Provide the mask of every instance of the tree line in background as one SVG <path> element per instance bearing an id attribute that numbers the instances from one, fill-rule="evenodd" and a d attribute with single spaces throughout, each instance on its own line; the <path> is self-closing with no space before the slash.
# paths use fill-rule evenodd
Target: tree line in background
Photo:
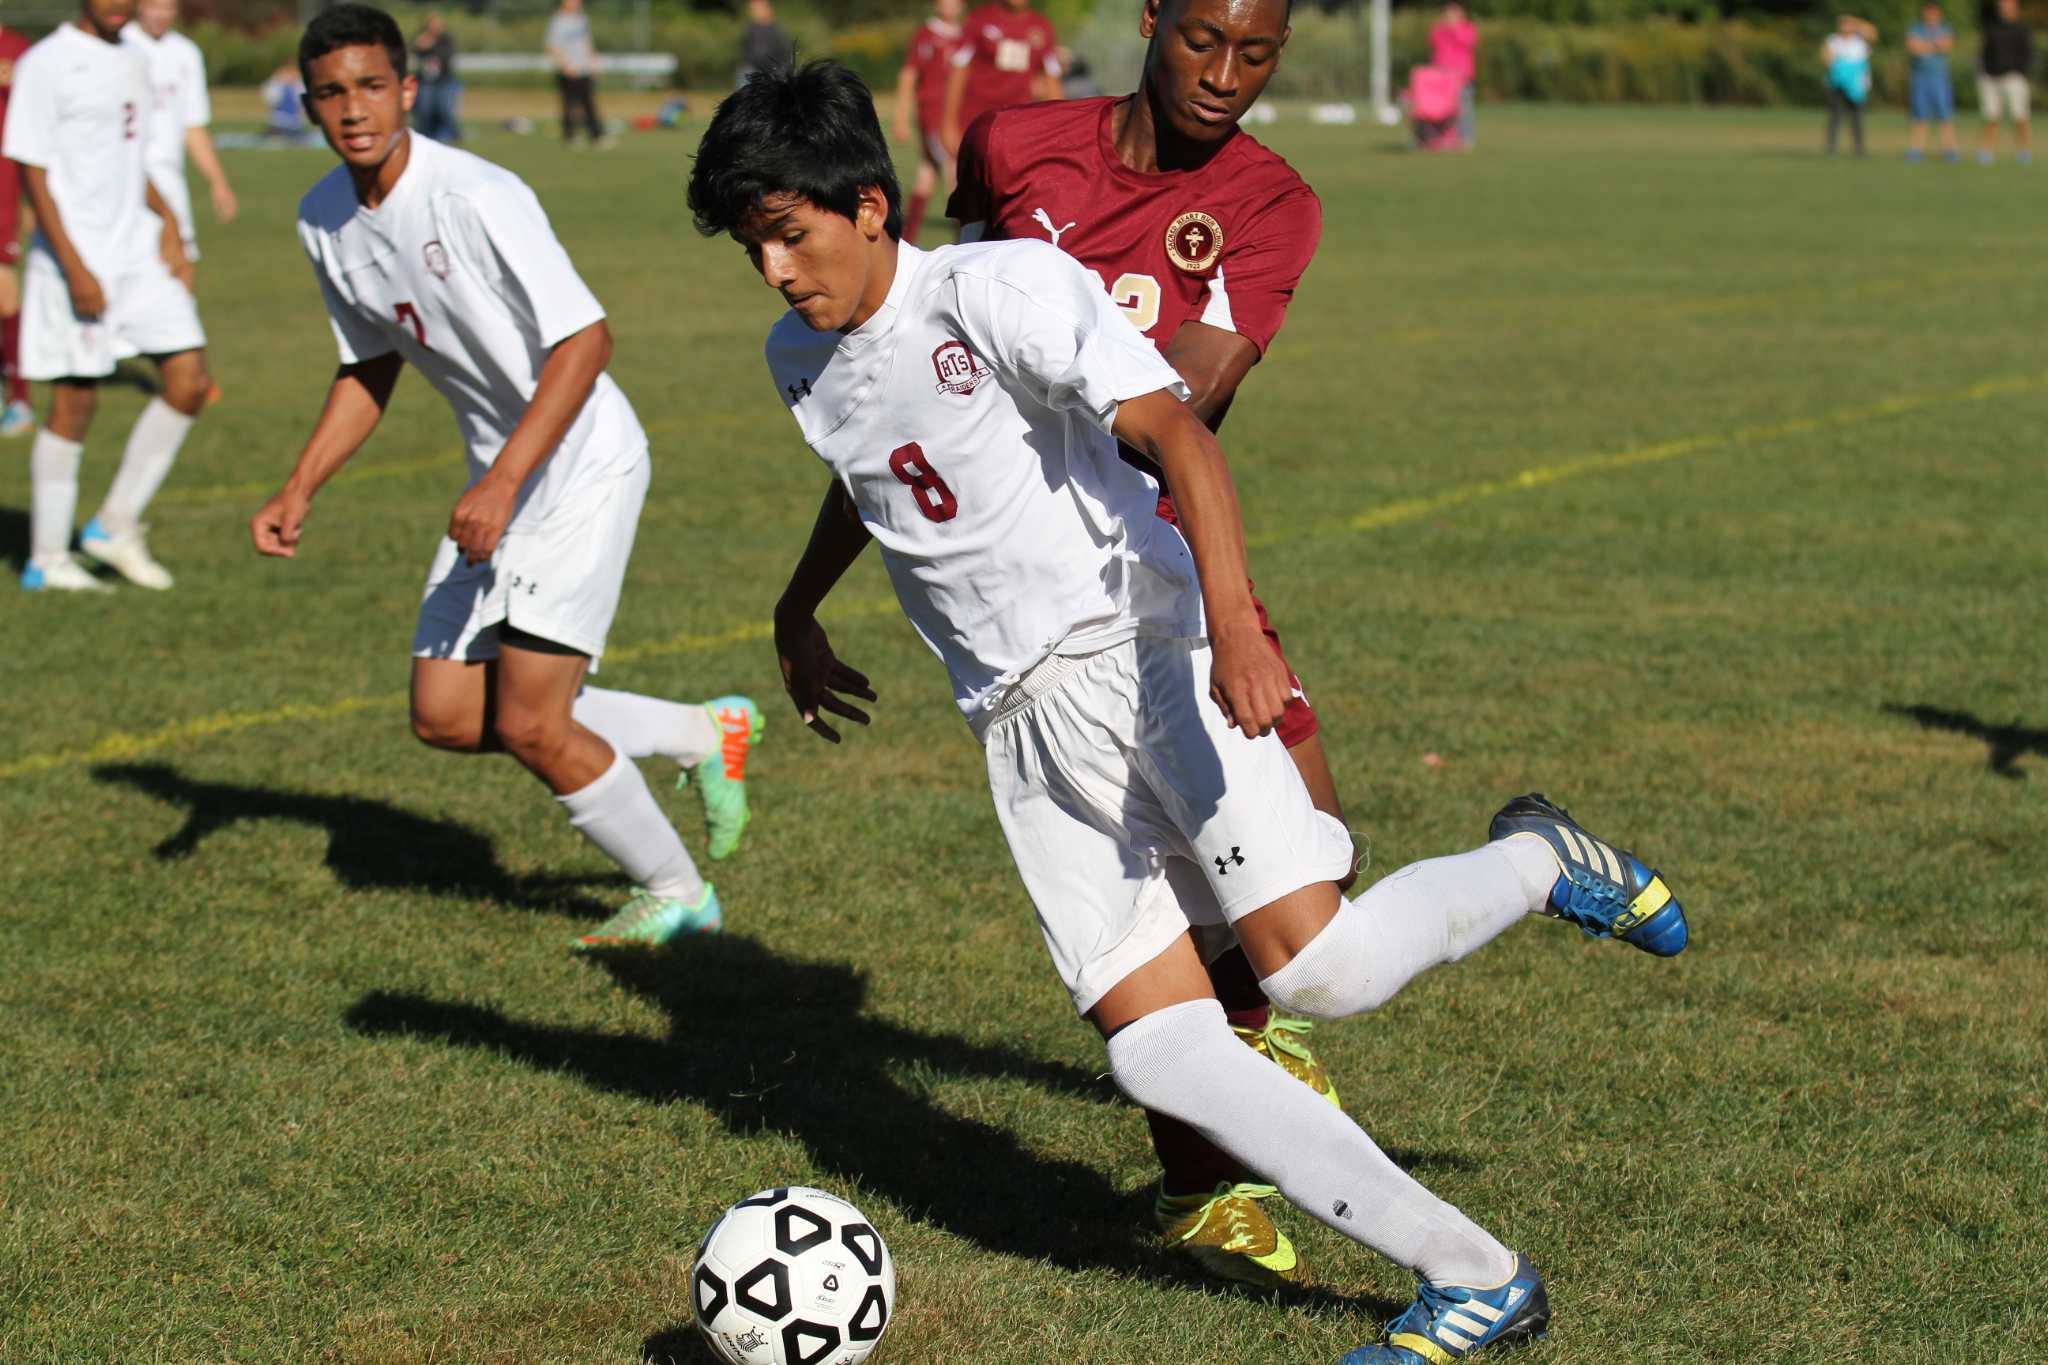
<path id="1" fill-rule="evenodd" d="M 1816 105 L 1826 102 L 1818 45 L 1838 8 L 1789 0 L 1466 0 L 1482 25 L 1478 85 L 1485 99 L 1602 103 Z M 650 50 L 675 54 L 679 86 L 717 90 L 731 84 L 744 17 L 739 6 L 701 0 L 652 0 L 637 14 L 631 0 L 589 0 L 593 31 L 601 51 Z M 829 55 L 854 68 L 879 90 L 891 84 L 914 25 L 928 12 L 927 0 L 781 0 L 777 15 L 805 55 Z M 1367 46 L 1361 0 L 1296 0 L 1293 41 L 1271 89 L 1280 98 L 1360 98 L 1365 93 Z M 298 22 L 295 6 L 274 0 L 185 0 L 190 29 L 207 55 L 211 80 L 224 85 L 257 85 L 292 55 Z M 1137 0 L 1037 0 L 1070 45 L 1085 57 L 1107 89 L 1128 89 L 1143 51 L 1134 29 Z M 432 7 L 444 13 L 462 51 L 540 51 L 550 0 L 456 0 L 448 5 L 391 5 L 409 34 Z M 1881 28 L 1872 100 L 1903 105 L 1906 82 L 1905 27 L 1918 16 L 1918 0 L 1887 0 L 1882 8 L 1854 7 Z M 1426 32 L 1434 4 L 1397 4 L 1391 29 L 1395 77 L 1428 59 Z M 1958 98 L 1966 107 L 1973 98 L 1978 6 L 1970 0 L 1948 8 L 1959 38 L 1953 60 Z M 2048 0 L 2022 0 L 2033 23 L 2048 17 Z"/>

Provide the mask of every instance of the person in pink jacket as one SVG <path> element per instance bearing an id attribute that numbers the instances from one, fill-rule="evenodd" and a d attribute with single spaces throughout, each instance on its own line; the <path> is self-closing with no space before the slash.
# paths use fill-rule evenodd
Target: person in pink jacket
<path id="1" fill-rule="evenodd" d="M 1432 65 L 1459 74 L 1462 79 L 1458 133 L 1459 145 L 1469 149 L 1476 143 L 1474 107 L 1478 37 L 1476 27 L 1459 0 L 1449 0 L 1441 8 L 1439 18 L 1429 31 Z"/>

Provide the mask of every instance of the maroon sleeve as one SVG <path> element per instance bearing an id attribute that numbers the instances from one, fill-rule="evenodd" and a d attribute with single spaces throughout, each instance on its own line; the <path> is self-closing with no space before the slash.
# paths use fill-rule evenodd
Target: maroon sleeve
<path id="1" fill-rule="evenodd" d="M 993 133 L 998 111 L 991 110 L 977 117 L 963 135 L 956 161 L 956 186 L 947 204 L 946 214 L 958 224 L 989 222 L 994 212 Z"/>
<path id="2" fill-rule="evenodd" d="M 1219 269 L 1233 330 L 1253 343 L 1263 355 L 1281 326 L 1295 290 L 1319 243 L 1321 223 L 1320 203 L 1312 191 L 1303 184 L 1275 202 L 1249 225 L 1242 243 L 1227 243 Z"/>

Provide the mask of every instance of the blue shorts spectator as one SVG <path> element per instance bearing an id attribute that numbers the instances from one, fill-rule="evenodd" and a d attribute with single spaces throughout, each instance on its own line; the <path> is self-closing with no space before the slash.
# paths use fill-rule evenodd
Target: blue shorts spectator
<path id="1" fill-rule="evenodd" d="M 1954 114 L 1954 100 L 1952 83 L 1946 70 L 1930 75 L 1914 74 L 1909 85 L 1909 115 L 1912 120 L 1939 122 L 1952 119 Z"/>

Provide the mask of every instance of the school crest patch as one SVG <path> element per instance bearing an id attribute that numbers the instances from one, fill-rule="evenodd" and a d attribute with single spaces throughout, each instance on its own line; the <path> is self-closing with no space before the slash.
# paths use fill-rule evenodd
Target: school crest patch
<path id="1" fill-rule="evenodd" d="M 1189 273 L 1200 273 L 1215 265 L 1223 247 L 1223 233 L 1216 219 L 1202 211 L 1187 211 L 1173 220 L 1165 233 L 1165 246 L 1169 259 L 1176 268 Z"/>

